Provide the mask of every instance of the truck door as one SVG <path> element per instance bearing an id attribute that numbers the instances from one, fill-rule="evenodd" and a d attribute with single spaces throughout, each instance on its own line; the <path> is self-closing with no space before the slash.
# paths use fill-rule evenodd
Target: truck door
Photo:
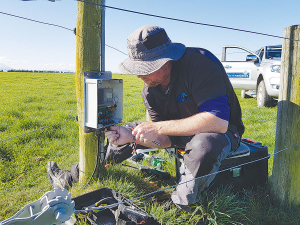
<path id="1" fill-rule="evenodd" d="M 222 63 L 230 80 L 232 84 L 234 89 L 251 90 L 256 90 L 256 84 L 258 73 L 258 69 L 260 62 L 259 56 L 253 52 L 242 47 L 234 46 L 224 46 L 223 49 L 222 59 Z"/>

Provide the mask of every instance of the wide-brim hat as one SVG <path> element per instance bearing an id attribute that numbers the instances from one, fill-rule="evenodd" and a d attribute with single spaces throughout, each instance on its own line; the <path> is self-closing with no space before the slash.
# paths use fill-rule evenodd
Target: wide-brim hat
<path id="1" fill-rule="evenodd" d="M 126 74 L 141 75 L 147 75 L 152 73 L 156 71 L 162 67 L 166 62 L 173 60 L 179 60 L 184 54 L 186 50 L 185 44 L 177 43 L 172 43 L 168 36 L 163 28 L 157 26 L 151 25 L 146 25 L 136 30 L 128 37 L 127 42 L 128 58 L 118 65 L 119 70 Z"/>

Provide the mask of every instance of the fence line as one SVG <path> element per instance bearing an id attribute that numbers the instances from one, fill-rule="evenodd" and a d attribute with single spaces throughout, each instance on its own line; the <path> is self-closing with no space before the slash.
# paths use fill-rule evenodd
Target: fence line
<path id="1" fill-rule="evenodd" d="M 39 128 L 40 129 L 33 130 L 29 132 L 19 135 L 11 137 L 10 138 L 1 140 L 0 143 L 6 141 L 22 136 L 27 135 L 34 132 L 45 129 L 46 128 L 54 126 L 58 124 L 59 124 L 73 120 L 74 119 L 69 119 L 71 120 L 68 120 L 60 122 L 47 126 Z M 263 120 L 257 119 L 245 118 L 241 118 L 244 119 L 256 121 L 267 122 L 276 122 L 278 121 L 273 121 Z M 135 103 L 133 104 L 123 105 L 123 107 L 142 104 L 144 103 Z"/>
<path id="2" fill-rule="evenodd" d="M 191 21 L 162 16 L 157 15 L 153 14 L 145 13 L 114 7 L 91 2 L 82 0 L 76 0 L 88 4 L 92 4 L 97 6 L 104 7 L 121 11 L 143 15 L 153 17 L 181 22 L 189 23 L 197 25 L 208 26 L 214 27 L 217 28 L 227 29 L 236 31 L 250 33 L 254 34 L 267 36 L 276 38 L 287 39 L 294 41 L 300 41 L 300 40 L 297 40 L 280 36 L 263 33 L 259 32 L 246 30 L 223 26 L 217 25 L 198 22 Z M 57 27 L 71 31 L 75 34 L 75 35 L 80 36 L 76 34 L 76 28 L 72 29 L 59 25 L 51 23 L 43 22 L 41 21 L 15 15 L 3 12 L 0 11 L 0 14 L 6 15 L 38 23 Z M 127 54 L 120 50 L 109 45 L 105 44 L 108 47 L 120 52 L 121 53 L 125 55 L 127 55 Z M 220 54 L 216 54 L 218 55 L 222 55 L 222 53 Z"/>
<path id="3" fill-rule="evenodd" d="M 119 8 L 105 5 L 91 2 L 83 0 L 76 0 L 85 3 L 96 5 L 102 7 L 113 9 L 121 11 L 133 13 L 148 16 L 153 17 L 170 20 L 187 23 L 198 25 L 207 26 L 218 28 L 227 29 L 242 32 L 250 33 L 254 34 L 267 36 L 277 38 L 284 39 L 288 39 L 294 41 L 300 41 L 300 40 L 298 40 L 282 37 L 283 36 L 272 35 L 264 33 L 246 30 L 223 26 L 211 24 L 204 23 L 191 21 L 162 16 L 156 15 L 154 14 L 144 13 L 136 11 Z"/>
<path id="4" fill-rule="evenodd" d="M 49 23 L 36 20 L 30 19 L 28 18 L 15 15 L 3 12 L 0 11 L 0 14 L 2 14 L 18 18 L 26 20 L 33 22 L 44 24 L 44 25 L 48 25 L 57 27 L 68 30 L 74 32 L 74 29 L 71 29 L 60 25 Z"/>
<path id="5" fill-rule="evenodd" d="M 58 124 L 60 124 L 71 121 L 72 120 L 73 120 L 75 119 L 72 119 L 68 120 L 67 120 L 60 122 L 50 125 L 42 127 L 38 129 L 34 130 L 31 131 L 23 134 L 8 138 L 8 139 L 1 140 L 0 143 L 6 141 L 19 137 L 33 133 L 37 131 L 43 130 L 43 129 L 54 126 Z"/>

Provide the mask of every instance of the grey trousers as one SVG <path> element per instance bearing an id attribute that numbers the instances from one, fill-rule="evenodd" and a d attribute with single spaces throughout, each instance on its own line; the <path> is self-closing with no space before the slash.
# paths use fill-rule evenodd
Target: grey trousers
<path id="1" fill-rule="evenodd" d="M 171 197 L 174 203 L 180 206 L 187 206 L 196 202 L 198 194 L 210 185 L 216 175 L 215 173 L 219 170 L 222 161 L 233 151 L 238 147 L 240 138 L 231 133 L 228 132 L 225 134 L 206 133 L 196 134 L 191 141 L 186 144 L 184 159 L 184 163 L 182 163 L 180 170 L 181 175 L 178 184 Z"/>

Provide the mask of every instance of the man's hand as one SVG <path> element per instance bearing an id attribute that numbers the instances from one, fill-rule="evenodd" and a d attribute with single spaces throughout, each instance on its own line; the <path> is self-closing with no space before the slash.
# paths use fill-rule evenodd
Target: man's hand
<path id="1" fill-rule="evenodd" d="M 135 136 L 136 140 L 138 140 L 141 142 L 146 143 L 150 143 L 156 140 L 160 136 L 158 132 L 159 130 L 159 126 L 156 125 L 159 123 L 151 122 L 144 122 L 133 129 L 132 134 L 133 135 Z"/>
<path id="2" fill-rule="evenodd" d="M 118 145 L 123 145 L 129 143 L 133 141 L 133 136 L 131 130 L 128 129 L 122 126 L 112 126 L 111 125 L 110 130 L 105 130 L 105 135 L 108 139 L 111 144 Z"/>

